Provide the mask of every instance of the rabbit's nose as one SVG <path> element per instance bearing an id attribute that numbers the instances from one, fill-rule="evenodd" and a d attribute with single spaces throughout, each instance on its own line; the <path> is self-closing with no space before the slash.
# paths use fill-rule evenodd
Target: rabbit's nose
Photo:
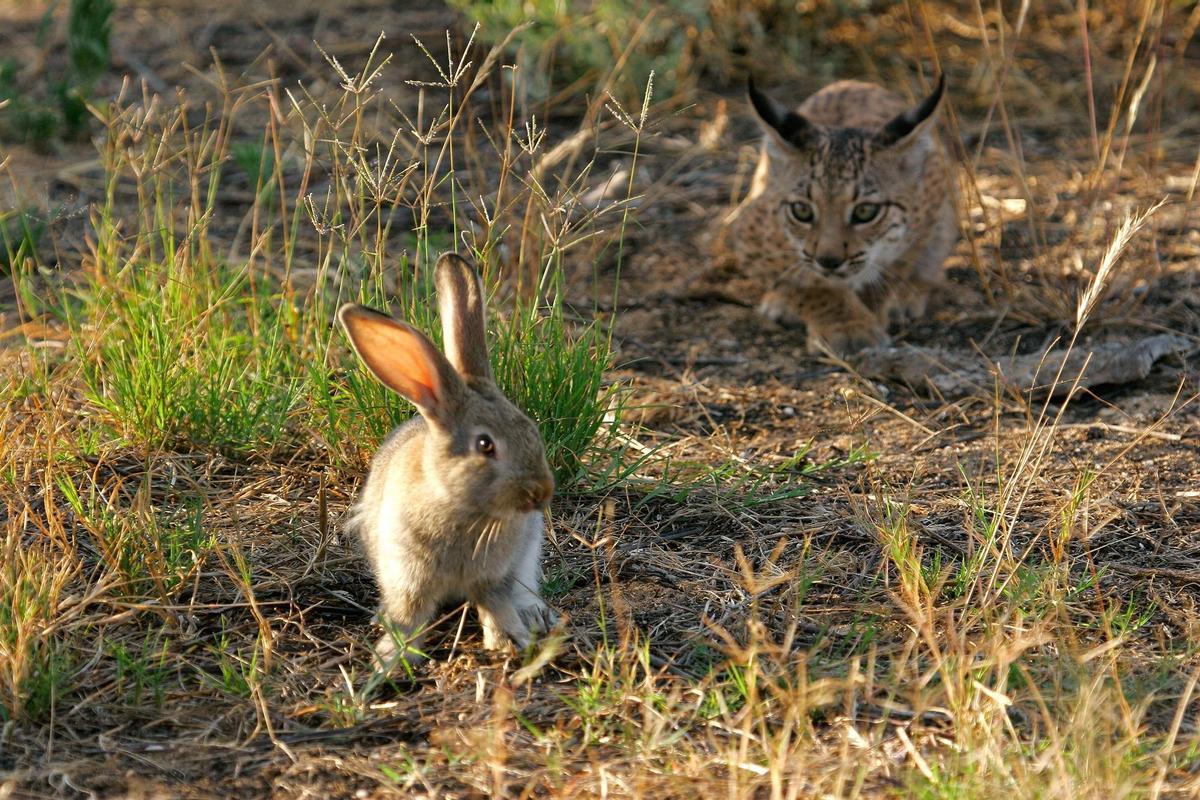
<path id="1" fill-rule="evenodd" d="M 549 502 L 553 493 L 554 485 L 552 479 L 539 479 L 531 482 L 528 486 L 531 510 L 535 509 L 544 508 Z"/>

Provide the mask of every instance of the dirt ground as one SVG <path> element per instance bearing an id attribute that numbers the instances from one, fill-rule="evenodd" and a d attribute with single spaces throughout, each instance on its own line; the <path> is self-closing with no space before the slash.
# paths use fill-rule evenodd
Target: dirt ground
<path id="1" fill-rule="evenodd" d="M 930 27 L 949 80 L 965 217 L 963 238 L 948 265 L 948 283 L 925 319 L 895 332 L 895 339 L 988 363 L 1012 353 L 1038 353 L 1073 333 L 1057 309 L 1073 307 L 1075 257 L 1092 268 L 1125 213 L 1168 201 L 1126 251 L 1130 292 L 1101 306 L 1077 347 L 1171 331 L 1191 343 L 1130 384 L 1090 387 L 1063 404 L 994 382 L 950 396 L 861 372 L 856 362 L 806 355 L 803 331 L 775 326 L 754 313 L 762 280 L 712 260 L 704 245 L 716 218 L 747 185 L 757 133 L 737 85 L 702 86 L 693 97 L 666 99 L 636 164 L 644 193 L 622 255 L 616 317 L 617 379 L 627 383 L 633 408 L 625 435 L 692 476 L 727 467 L 735 478 L 682 493 L 635 482 L 557 497 L 546 569 L 553 602 L 568 618 L 565 642 L 540 678 L 512 683 L 519 659 L 483 652 L 476 624 L 452 611 L 434 638 L 433 662 L 350 723 L 331 710 L 373 632 L 374 590 L 365 566 L 341 538 L 327 538 L 319 518 L 337 518 L 352 499 L 359 476 L 286 464 L 239 464 L 177 454 L 173 466 L 239 498 L 209 523 L 217 533 L 254 541 L 256 611 L 229 577 L 214 571 L 189 609 L 150 609 L 196 640 L 195 657 L 218 635 L 252 638 L 263 614 L 276 634 L 274 656 L 287 664 L 266 696 L 235 699 L 212 693 L 181 693 L 163 707 L 132 707 L 98 686 L 38 724 L 8 722 L 0 739 L 0 797 L 289 797 L 602 795 L 605 769 L 612 773 L 612 796 L 716 796 L 730 787 L 724 769 L 673 775 L 632 769 L 633 752 L 612 738 L 556 753 L 530 730 L 574 731 L 583 722 L 566 689 L 589 674 L 609 641 L 647 643 L 647 666 L 672 693 L 706 673 L 717 653 L 758 624 L 776 641 L 790 632 L 814 675 L 842 675 L 866 638 L 897 655 L 910 633 L 876 529 L 885 497 L 908 506 L 927 559 L 963 560 L 974 550 L 967 487 L 999 493 L 1000 475 L 1013 474 L 1042 414 L 1061 417 L 1014 525 L 1012 548 L 1036 550 L 1082 471 L 1099 472 L 1087 495 L 1087 524 L 1067 544 L 1074 575 L 1094 575 L 1085 604 L 1130 597 L 1149 618 L 1124 640 L 1147 654 L 1179 653 L 1179 672 L 1195 670 L 1200 629 L 1200 383 L 1195 366 L 1200 347 L 1200 210 L 1192 195 L 1200 130 L 1200 41 L 1159 31 L 1162 60 L 1131 136 L 1117 124 L 1112 158 L 1125 158 L 1121 173 L 1089 174 L 1093 145 L 1077 80 L 1078 42 L 1060 35 L 1074 24 L 1074 7 L 1036 9 L 1022 43 L 1020 79 L 1005 89 L 1009 129 L 1019 131 L 1019 161 L 981 80 L 983 44 L 969 9 L 933 13 Z M 402 106 L 431 69 L 409 34 L 443 50 L 447 28 L 462 42 L 462 21 L 438 2 L 215 6 L 150 0 L 120 5 L 113 20 L 115 73 L 98 91 L 120 92 L 120 74 L 167 94 L 182 85 L 194 99 L 213 92 L 214 61 L 235 80 L 332 81 L 321 47 L 347 65 L 365 57 L 381 30 L 396 55 L 381 79 Z M 88 237 L 87 208 L 103 191 L 93 144 L 64 142 L 46 153 L 24 145 L 2 145 L 4 204 L 36 202 L 55 211 L 47 243 L 67 270 L 78 265 Z M 861 76 L 920 92 L 913 66 L 925 52 L 923 35 L 899 9 L 827 46 L 846 50 Z M 0 51 L 21 53 L 32 72 L 59 57 L 34 46 L 41 8 L 4 8 Z M 1094 44 L 1097 108 L 1108 114 L 1128 55 L 1097 25 Z M 522 722 L 498 745 L 489 726 L 505 703 L 519 707 Z M 905 706 L 904 697 L 867 697 L 858 715 L 874 718 Z M 1171 725 L 1172 704 L 1151 699 L 1144 729 L 1161 732 Z M 591 264 L 571 264 L 580 308 L 591 307 Z M 807 92 L 831 77 L 795 69 L 777 81 Z M 455 754 L 504 748 L 505 773 Z M 747 590 L 747 571 L 791 579 L 761 593 Z M 864 792 L 895 793 L 904 789 L 881 772 L 867 777 Z M 411 762 L 420 779 L 390 783 L 381 767 Z M 12 287 L 0 288 L 4 329 L 18 320 Z M 616 258 L 605 250 L 598 265 L 601 281 L 617 276 Z M 630 166 L 628 154 L 603 154 L 604 171 Z M 571 108 L 551 119 L 555 134 L 570 133 Z M 796 496 L 751 503 L 758 494 L 798 487 Z M 832 713 L 817 739 L 836 749 Z M 1199 784 L 1194 773 L 1179 775 L 1181 797 Z M 238 219 L 246 198 L 229 198 L 230 219 Z M 575 778 L 551 777 L 555 757 Z M 821 766 L 802 796 L 817 792 Z M 139 611 L 113 606 L 112 620 Z M 116 468 L 141 469 L 132 455 Z"/>

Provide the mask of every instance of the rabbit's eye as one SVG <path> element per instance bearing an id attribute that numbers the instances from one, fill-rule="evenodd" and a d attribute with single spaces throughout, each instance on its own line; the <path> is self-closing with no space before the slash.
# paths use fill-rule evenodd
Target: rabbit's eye
<path id="1" fill-rule="evenodd" d="M 486 434 L 480 434 L 477 438 L 475 444 L 476 451 L 482 455 L 494 459 L 496 450 L 494 442 L 491 437 Z"/>

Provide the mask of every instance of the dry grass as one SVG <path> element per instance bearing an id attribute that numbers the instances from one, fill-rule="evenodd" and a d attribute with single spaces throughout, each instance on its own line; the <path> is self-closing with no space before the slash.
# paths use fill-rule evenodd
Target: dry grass
<path id="1" fill-rule="evenodd" d="M 113 53 L 130 81 L 103 87 L 112 103 L 95 109 L 98 148 L 63 144 L 56 159 L 39 160 L 20 147 L 0 159 L 8 209 L 41 206 L 49 234 L 6 282 L 0 343 L 0 521 L 0 796 L 429 796 L 1095 798 L 1199 796 L 1200 480 L 1196 373 L 1186 358 L 1160 365 L 1142 385 L 1048 399 L 999 387 L 949 399 L 867 381 L 841 365 L 804 357 L 801 337 L 765 326 L 743 306 L 756 287 L 737 274 L 710 290 L 697 239 L 744 183 L 753 132 L 735 86 L 676 80 L 675 96 L 652 95 L 634 65 L 591 72 L 576 85 L 549 94 L 519 30 L 491 51 L 437 4 L 352 14 L 297 6 L 260 25 L 238 8 L 162 5 L 154 32 L 138 26 L 138 9 L 117 10 Z M 953 88 L 946 135 L 960 156 L 966 234 L 951 264 L 952 295 L 908 339 L 991 355 L 1166 330 L 1200 341 L 1195 279 L 1200 237 L 1195 200 L 1198 17 L 1174 3 L 1145 1 L 989 8 L 920 2 L 850 14 L 818 2 L 820 36 L 797 44 L 855 74 L 919 91 L 908 66 L 941 62 Z M 339 298 L 390 301 L 427 325 L 422 266 L 453 245 L 479 257 L 503 315 L 498 373 L 543 419 L 563 480 L 545 565 L 547 597 L 568 616 L 564 628 L 531 654 L 485 654 L 473 619 L 449 608 L 431 642 L 435 660 L 412 677 L 389 682 L 369 669 L 374 593 L 365 565 L 338 528 L 372 446 L 405 411 L 365 379 L 328 323 Z M 710 3 L 712 16 L 738 24 L 691 38 L 685 61 L 734 78 L 746 60 L 700 46 L 727 36 L 767 53 L 773 3 Z M 32 51 L 34 21 L 14 15 L 12 41 Z M 621 401 L 632 410 L 611 430 L 602 412 Z M 826 77 L 800 73 L 802 89 Z"/>

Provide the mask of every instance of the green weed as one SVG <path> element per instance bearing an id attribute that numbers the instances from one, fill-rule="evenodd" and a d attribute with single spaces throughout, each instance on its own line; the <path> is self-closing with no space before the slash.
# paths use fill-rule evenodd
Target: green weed
<path id="1" fill-rule="evenodd" d="M 76 138 L 86 130 L 87 107 L 96 83 L 108 69 L 110 61 L 111 16 L 114 8 L 111 0 L 71 0 L 67 34 L 68 71 L 55 88 L 66 134 L 69 138 Z"/>
<path id="2" fill-rule="evenodd" d="M 231 696 L 247 698 L 261 685 L 265 672 L 262 660 L 262 649 L 259 642 L 255 641 L 250 648 L 251 652 L 247 656 L 243 648 L 237 647 L 227 628 L 227 621 L 223 615 L 221 622 L 221 630 L 214 643 L 206 648 L 216 662 L 216 673 L 198 667 L 201 681 Z"/>
<path id="3" fill-rule="evenodd" d="M 132 504 L 126 505 L 119 500 L 119 488 L 114 488 L 106 496 L 94 482 L 87 482 L 82 492 L 68 472 L 60 471 L 55 476 L 56 487 L 88 537 L 104 568 L 113 591 L 120 596 L 132 598 L 152 596 L 164 602 L 170 601 L 181 589 L 212 547 L 212 539 L 203 531 L 201 508 L 185 506 L 172 514 L 163 514 L 150 507 L 145 485 L 135 493 Z"/>
<path id="4" fill-rule="evenodd" d="M 725 502 L 742 509 L 750 509 L 804 496 L 810 491 L 816 479 L 825 473 L 874 460 L 876 456 L 865 443 L 855 446 L 848 454 L 816 462 L 809 457 L 814 443 L 810 441 L 792 455 L 777 463 L 761 464 L 738 458 L 730 458 L 714 464 L 679 460 L 663 460 L 658 465 L 662 471 L 659 478 L 650 482 L 646 491 L 639 500 L 639 506 L 659 497 L 666 497 L 677 503 L 685 502 L 696 491 L 712 491 Z M 642 461 L 658 461 L 652 452 L 641 456 Z"/>
<path id="5" fill-rule="evenodd" d="M 0 106 L 6 116 L 4 128 L 5 134 L 44 148 L 58 136 L 76 140 L 86 133 L 89 113 L 88 109 L 97 83 L 108 70 L 111 58 L 110 41 L 113 6 L 111 0 L 71 0 L 66 22 L 65 69 L 57 75 L 43 75 L 43 85 L 24 90 L 16 84 L 17 66 L 13 60 L 0 61 Z M 38 38 L 45 48 L 54 9 L 53 5 L 45 15 Z"/>
<path id="6" fill-rule="evenodd" d="M 112 641 L 107 646 L 108 655 L 116 663 L 116 675 L 115 682 L 118 689 L 124 693 L 125 702 L 136 707 L 146 698 L 157 708 L 162 708 L 165 701 L 168 682 L 176 673 L 176 668 L 172 661 L 169 639 L 159 631 L 147 633 L 140 643 L 126 643 L 122 641 Z"/>
<path id="7" fill-rule="evenodd" d="M 67 693 L 73 672 L 73 661 L 61 638 L 51 633 L 66 586 L 74 570 L 61 568 L 47 547 L 26 545 L 15 527 L 8 527 L 0 560 L 0 720 L 6 722 L 17 719 L 42 717 Z"/>
<path id="8" fill-rule="evenodd" d="M 37 262 L 38 248 L 46 233 L 46 218 L 33 208 L 0 211 L 0 271 L 12 274 L 15 268 L 25 263 L 27 259 Z M 3 80 L 2 67 L 0 67 L 0 85 Z"/>
<path id="9" fill-rule="evenodd" d="M 750 68 L 761 74 L 790 64 L 819 62 L 824 70 L 833 71 L 838 63 L 826 49 L 818 60 L 812 57 L 826 30 L 848 11 L 867 12 L 872 3 L 860 0 L 849 3 L 798 5 L 780 0 L 687 0 L 649 5 L 629 0 L 450 0 L 479 27 L 481 38 L 490 43 L 508 42 L 536 79 L 526 86 L 536 100 L 545 99 L 553 87 L 585 83 L 603 86 L 623 100 L 635 100 L 647 75 L 654 73 L 668 96 L 740 77 Z M 511 32 L 527 24 L 520 37 L 513 37 Z"/>

